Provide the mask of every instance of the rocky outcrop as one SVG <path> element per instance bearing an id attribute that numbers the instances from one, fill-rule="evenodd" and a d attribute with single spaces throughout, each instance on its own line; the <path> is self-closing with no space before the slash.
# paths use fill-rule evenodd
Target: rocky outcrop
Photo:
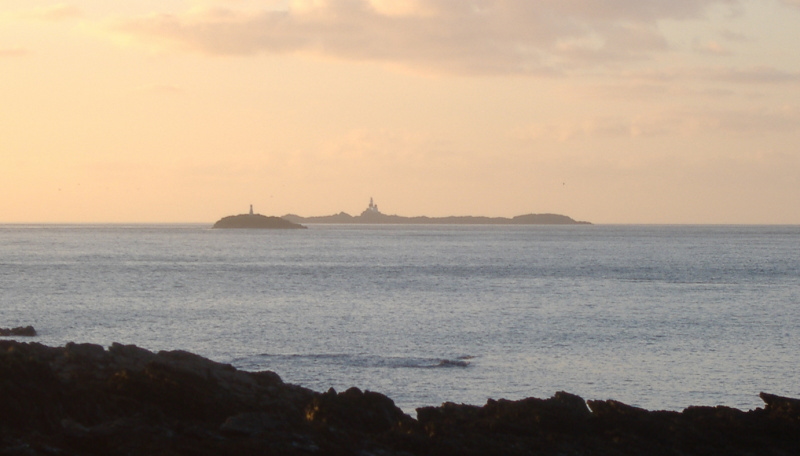
<path id="1" fill-rule="evenodd" d="M 356 388 L 319 393 L 284 382 L 273 372 L 246 372 L 182 351 L 153 352 L 130 345 L 114 344 L 107 349 L 97 345 L 72 343 L 59 347 L 5 340 L 0 341 L 0 454 L 17 455 L 509 455 L 753 455 L 777 455 L 800 454 L 800 400 L 761 393 L 766 406 L 749 412 L 725 407 L 689 407 L 682 412 L 648 411 L 611 400 L 589 401 L 561 391 L 549 399 L 491 400 L 482 406 L 449 403 L 417 409 L 417 420 L 405 414 L 385 395 Z"/>
<path id="2" fill-rule="evenodd" d="M 581 221 L 576 221 L 568 216 L 557 214 L 527 214 L 513 217 L 510 222 L 512 224 L 529 225 L 559 225 L 582 224 L 590 224 L 589 222 Z"/>
<path id="3" fill-rule="evenodd" d="M 259 214 L 239 214 L 241 215 L 228 216 L 221 219 L 214 224 L 211 228 L 218 229 L 303 229 L 307 227 L 279 217 L 270 216 L 266 216 Z"/>
<path id="4" fill-rule="evenodd" d="M 27 327 L 0 328 L 0 337 L 12 337 L 16 336 L 27 337 L 33 337 L 37 336 L 37 333 L 33 326 L 25 326 Z"/>

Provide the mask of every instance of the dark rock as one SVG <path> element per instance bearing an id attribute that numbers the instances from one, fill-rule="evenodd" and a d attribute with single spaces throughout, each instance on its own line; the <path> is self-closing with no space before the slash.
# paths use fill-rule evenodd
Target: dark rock
<path id="1" fill-rule="evenodd" d="M 528 435 L 544 430 L 551 432 L 573 432 L 586 426 L 591 414 L 582 398 L 568 393 L 560 392 L 553 397 L 545 400 L 533 398 L 522 399 L 518 401 L 500 400 L 489 400 L 484 407 L 446 403 L 439 407 L 426 407 L 417 410 L 419 422 L 430 435 L 473 433 L 494 433 Z"/>
<path id="2" fill-rule="evenodd" d="M 611 400 L 589 401 L 561 391 L 548 399 L 490 400 L 482 406 L 449 403 L 417 409 L 417 421 L 405 414 L 384 394 L 352 388 L 344 392 L 317 393 L 284 382 L 273 372 L 247 372 L 182 351 L 151 352 L 135 346 L 115 344 L 106 350 L 96 345 L 71 343 L 62 348 L 0 339 L 0 454 L 49 455 L 308 455 L 533 455 L 779 455 L 800 454 L 800 400 L 761 393 L 766 408 L 746 411 L 725 407 L 689 407 L 682 412 L 650 411 Z"/>
<path id="3" fill-rule="evenodd" d="M 762 392 L 759 395 L 766 405 L 766 411 L 773 416 L 779 416 L 785 419 L 795 421 L 800 421 L 800 399 L 787 398 Z"/>
<path id="4" fill-rule="evenodd" d="M 306 417 L 310 422 L 323 424 L 345 429 L 351 429 L 370 434 L 385 432 L 412 419 L 397 407 L 391 399 L 382 394 L 369 391 L 363 392 L 354 386 L 342 393 L 337 393 L 332 387 L 328 392 L 316 396 L 306 408 Z"/>
<path id="5" fill-rule="evenodd" d="M 282 422 L 279 418 L 272 414 L 263 412 L 252 412 L 248 413 L 244 413 L 229 417 L 224 421 L 220 428 L 221 432 L 227 434 L 252 436 L 264 433 L 281 427 Z"/>
<path id="6" fill-rule="evenodd" d="M 33 337 L 37 336 L 37 333 L 33 326 L 25 326 L 27 327 L 4 328 L 0 328 L 0 336 L 5 337 L 17 336 L 24 337 Z"/>
<path id="7" fill-rule="evenodd" d="M 64 354 L 66 359 L 74 361 L 99 361 L 108 357 L 108 354 L 101 345 L 93 344 L 77 344 L 73 342 L 70 342 L 65 345 Z"/>

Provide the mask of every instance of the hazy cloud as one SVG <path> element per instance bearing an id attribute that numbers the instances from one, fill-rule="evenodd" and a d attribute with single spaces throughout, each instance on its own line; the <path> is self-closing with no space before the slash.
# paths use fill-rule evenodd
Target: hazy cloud
<path id="1" fill-rule="evenodd" d="M 760 66 L 747 68 L 721 67 L 686 68 L 676 68 L 669 70 L 628 72 L 622 73 L 618 76 L 630 82 L 635 82 L 651 84 L 660 84 L 676 82 L 713 82 L 733 84 L 760 84 L 764 85 L 785 84 L 800 84 L 800 72 L 785 71 L 772 67 Z"/>
<path id="2" fill-rule="evenodd" d="M 800 83 L 800 73 L 796 72 L 789 72 L 770 67 L 757 67 L 745 69 L 730 69 L 718 71 L 710 75 L 721 81 L 736 83 L 742 83 L 751 84 L 755 83 L 764 84 L 795 84 Z"/>
<path id="3" fill-rule="evenodd" d="M 0 58 L 9 57 L 19 57 L 24 56 L 29 54 L 29 50 L 22 48 L 0 48 Z"/>
<path id="4" fill-rule="evenodd" d="M 261 53 L 313 53 L 345 59 L 381 61 L 437 71 L 471 73 L 552 73 L 565 69 L 624 59 L 642 59 L 667 48 L 667 41 L 658 29 L 659 20 L 677 20 L 702 17 L 711 5 L 734 5 L 737 0 L 676 0 L 668 2 L 652 0 L 542 0 L 534 2 L 527 0 L 291 0 L 283 10 L 238 10 L 219 8 L 177 15 L 155 15 L 127 20 L 115 26 L 117 31 L 137 38 L 211 54 L 242 55 Z"/>
<path id="5" fill-rule="evenodd" d="M 692 111 L 672 111 L 648 114 L 631 118 L 609 117 L 596 117 L 577 122 L 569 122 L 558 124 L 542 124 L 532 125 L 522 131 L 521 137 L 526 139 L 564 142 L 568 141 L 619 138 L 643 138 L 661 136 L 716 134 L 745 134 L 790 133 L 800 131 L 800 112 L 795 108 L 784 107 L 771 110 L 760 109 L 725 111 L 704 110 Z"/>
<path id="6" fill-rule="evenodd" d="M 749 42 L 753 40 L 751 38 L 744 34 L 729 30 L 726 29 L 719 32 L 720 37 L 730 42 Z"/>
<path id="7" fill-rule="evenodd" d="M 368 129 L 354 129 L 336 137 L 326 140 L 313 155 L 313 161 L 324 168 L 332 168 L 335 163 L 347 163 L 357 170 L 360 164 L 365 164 L 372 169 L 383 168 L 390 170 L 411 169 L 418 172 L 426 167 L 435 166 L 448 159 L 450 155 L 442 152 L 433 139 L 421 134 L 387 129 L 372 130 Z M 433 149 L 437 153 L 430 153 Z"/>
<path id="8" fill-rule="evenodd" d="M 78 7 L 66 4 L 57 4 L 55 5 L 47 6 L 24 11 L 19 14 L 23 17 L 31 19 L 51 21 L 57 21 L 76 18 L 82 16 L 82 11 Z"/>
<path id="9" fill-rule="evenodd" d="M 708 41 L 697 41 L 693 42 L 695 51 L 704 54 L 708 55 L 721 56 L 727 56 L 732 54 L 730 50 L 725 46 L 718 41 L 712 40 Z"/>

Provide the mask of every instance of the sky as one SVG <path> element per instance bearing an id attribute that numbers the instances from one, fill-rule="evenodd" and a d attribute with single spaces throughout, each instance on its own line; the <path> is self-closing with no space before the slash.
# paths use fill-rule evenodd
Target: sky
<path id="1" fill-rule="evenodd" d="M 556 213 L 599 224 L 800 224 L 800 0 L 138 0 L 134 2 L 0 0 L 0 223 L 212 223 L 223 216 L 247 212 L 250 204 L 261 214 L 314 216 L 361 212 L 373 196 L 383 213 L 410 216 L 480 215 L 509 217 L 529 213 Z"/>

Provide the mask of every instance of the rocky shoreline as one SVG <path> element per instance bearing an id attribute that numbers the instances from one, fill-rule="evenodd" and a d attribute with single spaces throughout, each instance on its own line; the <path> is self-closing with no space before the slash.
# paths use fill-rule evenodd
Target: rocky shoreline
<path id="1" fill-rule="evenodd" d="M 317 392 L 285 383 L 273 372 L 247 372 L 183 351 L 152 352 L 132 345 L 113 344 L 108 350 L 99 345 L 70 343 L 62 348 L 0 339 L 0 455 L 520 455 L 777 455 L 800 454 L 800 400 L 761 393 L 766 406 L 748 412 L 726 407 L 690 407 L 681 412 L 649 411 L 610 400 L 589 400 L 561 391 L 549 399 L 491 400 L 482 406 L 451 404 L 417 409 L 417 420 L 403 413 L 388 396 L 354 388 L 341 392 Z"/>

